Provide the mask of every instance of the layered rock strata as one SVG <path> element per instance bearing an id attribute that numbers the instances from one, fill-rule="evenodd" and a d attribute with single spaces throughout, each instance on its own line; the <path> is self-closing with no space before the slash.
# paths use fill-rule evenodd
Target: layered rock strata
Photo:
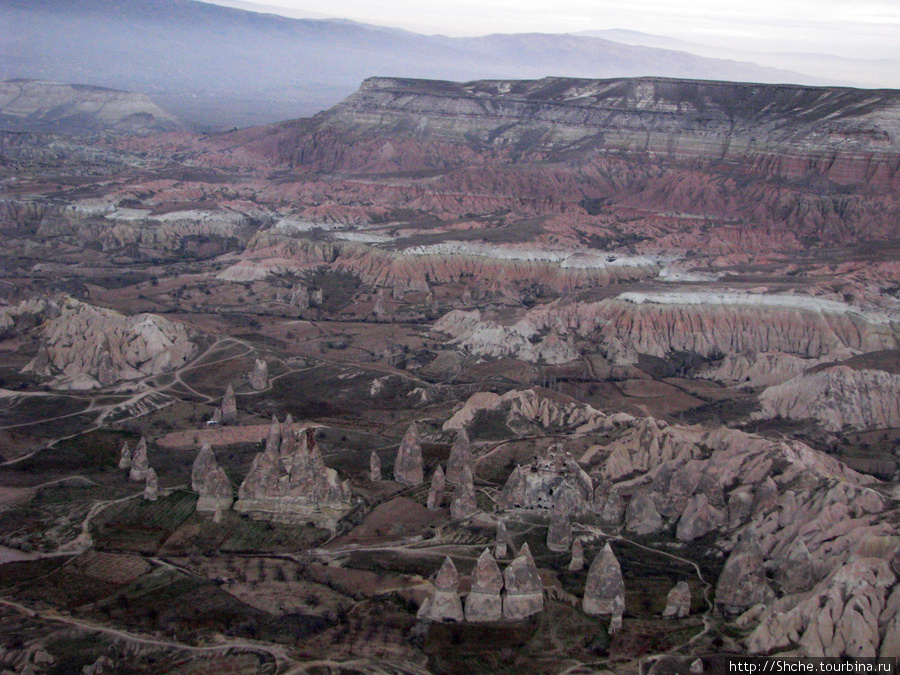
<path id="1" fill-rule="evenodd" d="M 752 355 L 734 366 L 744 364 L 747 372 L 728 371 L 729 377 L 741 380 L 755 372 L 756 354 L 777 353 L 798 359 L 820 359 L 828 355 L 845 357 L 849 352 L 864 352 L 897 348 L 898 340 L 893 327 L 894 313 L 857 307 L 848 303 L 805 296 L 731 292 L 651 293 L 630 292 L 596 302 L 563 302 L 515 312 L 501 323 L 484 317 L 480 311 L 451 310 L 434 325 L 434 330 L 452 336 L 450 341 L 480 356 L 511 356 L 525 361 L 565 363 L 580 357 L 575 345 L 589 343 L 614 362 L 635 363 L 639 353 L 663 358 L 674 352 L 691 352 L 707 358 L 730 354 Z M 535 345 L 548 341 L 554 335 L 553 350 L 535 351 Z"/>
<path id="2" fill-rule="evenodd" d="M 769 419 L 779 417 L 790 419 L 814 419 L 827 431 L 841 431 L 845 426 L 857 429 L 887 428 L 900 426 L 900 376 L 878 370 L 866 370 L 840 365 L 802 374 L 783 383 L 768 388 L 759 395 L 761 410 L 753 414 L 754 419 Z"/>

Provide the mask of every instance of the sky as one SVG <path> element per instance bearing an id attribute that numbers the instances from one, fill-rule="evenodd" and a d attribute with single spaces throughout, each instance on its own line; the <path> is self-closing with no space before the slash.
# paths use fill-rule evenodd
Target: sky
<path id="1" fill-rule="evenodd" d="M 900 0 L 615 0 L 376 0 L 258 0 L 269 11 L 297 17 L 344 18 L 373 24 L 404 28 L 420 33 L 459 36 L 525 32 L 570 33 L 592 30 L 626 29 L 714 45 L 757 51 L 817 52 L 864 59 L 900 58 Z M 218 4 L 249 9 L 252 3 L 241 0 L 204 0 Z"/>

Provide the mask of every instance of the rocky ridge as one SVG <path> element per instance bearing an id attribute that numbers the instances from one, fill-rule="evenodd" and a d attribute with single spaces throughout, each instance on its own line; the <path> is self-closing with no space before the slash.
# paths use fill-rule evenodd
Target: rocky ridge
<path id="1" fill-rule="evenodd" d="M 182 365 L 196 350 L 193 331 L 180 324 L 152 314 L 144 314 L 128 317 L 112 310 L 92 306 L 69 297 L 25 301 L 0 311 L 0 325 L 10 332 L 23 333 L 32 330 L 37 323 L 41 342 L 36 356 L 24 370 L 52 379 L 51 386 L 62 389 L 91 389 L 162 373 Z"/>
<path id="2" fill-rule="evenodd" d="M 0 81 L 0 126 L 9 130 L 63 133 L 89 133 L 106 132 L 134 134 L 146 134 L 182 130 L 186 127 L 175 116 L 156 105 L 147 95 L 94 86 L 23 79 Z"/>

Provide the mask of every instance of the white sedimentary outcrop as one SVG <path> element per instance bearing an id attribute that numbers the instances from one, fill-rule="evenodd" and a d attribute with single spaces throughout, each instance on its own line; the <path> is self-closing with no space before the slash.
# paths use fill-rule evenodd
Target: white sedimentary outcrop
<path id="1" fill-rule="evenodd" d="M 54 378 L 50 385 L 62 388 L 93 388 L 162 373 L 182 365 L 195 349 L 190 330 L 180 324 L 158 316 L 147 314 L 128 317 L 109 309 L 96 307 L 64 296 L 37 303 L 31 301 L 2 311 L 15 325 L 33 325 L 34 312 L 39 310 L 41 343 L 38 354 L 23 370 Z"/>
<path id="2" fill-rule="evenodd" d="M 843 350 L 835 354 L 830 354 L 822 358 L 806 358 L 781 352 L 762 352 L 728 353 L 715 366 L 698 373 L 699 377 L 731 383 L 737 383 L 743 387 L 752 388 L 773 386 L 785 382 L 826 361 L 849 357 L 852 353 L 848 350 Z"/>
<path id="3" fill-rule="evenodd" d="M 721 510 L 717 509 L 711 505 L 706 494 L 700 493 L 689 499 L 679 520 L 676 530 L 676 538 L 680 541 L 687 542 L 703 536 L 710 532 L 716 531 L 723 526 L 726 520 L 726 514 Z"/>
<path id="4" fill-rule="evenodd" d="M 562 362 L 573 354 L 565 345 L 587 340 L 601 347 L 612 360 L 634 361 L 638 352 L 664 358 L 672 352 L 693 352 L 705 357 L 758 352 L 777 352 L 809 359 L 854 351 L 873 351 L 896 348 L 897 342 L 892 325 L 894 318 L 890 313 L 864 309 L 845 303 L 806 296 L 757 293 L 624 293 L 617 297 L 595 302 L 563 302 L 520 311 L 502 322 L 484 317 L 480 312 L 454 310 L 435 323 L 435 329 L 451 336 L 454 341 L 477 354 L 488 356 L 515 356 L 526 360 L 542 358 Z M 542 353 L 542 335 L 556 334 L 554 347 Z"/>
<path id="5" fill-rule="evenodd" d="M 199 489 L 199 497 L 196 507 L 197 512 L 212 512 L 221 516 L 222 512 L 231 508 L 234 500 L 234 494 L 232 484 L 222 467 L 214 466 L 206 475 Z"/>
<path id="6" fill-rule="evenodd" d="M 625 525 L 627 530 L 636 534 L 645 535 L 660 531 L 663 527 L 663 520 L 656 507 L 653 493 L 647 489 L 641 489 L 634 493 L 629 500 L 625 512 Z"/>
<path id="7" fill-rule="evenodd" d="M 220 421 L 225 424 L 232 424 L 236 421 L 237 415 L 236 397 L 232 386 L 229 382 L 223 396 L 221 405 L 219 409 L 219 413 Z"/>
<path id="8" fill-rule="evenodd" d="M 434 330 L 453 336 L 452 342 L 460 347 L 480 356 L 503 357 L 512 356 L 521 360 L 535 363 L 562 364 L 576 360 L 580 356 L 570 339 L 562 338 L 555 331 L 541 337 L 540 329 L 524 318 L 510 325 L 505 325 L 496 321 L 483 319 L 479 311 L 453 310 L 438 321 L 434 326 Z"/>
<path id="9" fill-rule="evenodd" d="M 25 79 L 0 81 L 0 114 L 7 118 L 8 128 L 35 131 L 63 130 L 73 132 L 120 131 L 130 133 L 156 133 L 183 129 L 184 125 L 175 117 L 155 104 L 144 94 L 93 86 Z"/>
<path id="10" fill-rule="evenodd" d="M 704 432 L 702 428 L 675 427 L 651 418 L 646 417 L 606 448 L 607 456 L 602 469 L 602 476 L 612 481 L 616 481 L 636 473 L 645 473 L 656 467 L 668 462 L 682 463 L 700 453 L 698 446 Z"/>
<path id="11" fill-rule="evenodd" d="M 583 569 L 584 565 L 583 545 L 580 539 L 575 539 L 572 544 L 571 553 L 571 559 L 567 569 L 570 571 L 579 571 Z"/>
<path id="12" fill-rule="evenodd" d="M 192 466 L 191 479 L 191 489 L 195 492 L 199 492 L 202 484 L 210 470 L 217 466 L 217 462 L 212 448 L 208 443 L 204 443 L 198 453 Z"/>
<path id="13" fill-rule="evenodd" d="M 813 418 L 829 431 L 839 431 L 846 426 L 858 429 L 900 427 L 900 376 L 878 370 L 864 370 L 843 366 L 832 366 L 814 373 L 805 373 L 778 385 L 768 388 L 759 395 L 761 410 L 752 416 L 756 419 L 782 417 L 792 419 Z"/>
<path id="14" fill-rule="evenodd" d="M 748 528 L 729 557 L 719 577 L 715 592 L 715 601 L 718 608 L 727 615 L 738 614 L 758 604 L 770 602 L 774 597 L 774 592 L 768 583 L 765 575 L 763 553 L 752 528 Z"/>
<path id="15" fill-rule="evenodd" d="M 569 510 L 562 500 L 558 500 L 552 511 L 550 524 L 548 528 L 547 539 L 546 544 L 549 551 L 560 552 L 568 551 L 572 543 L 572 527 Z"/>
<path id="16" fill-rule="evenodd" d="M 844 656 L 859 657 L 896 656 L 896 623 L 899 616 L 897 594 L 888 595 L 897 578 L 884 558 L 855 556 L 839 566 L 809 592 L 785 597 L 774 601 L 764 612 L 758 625 L 746 641 L 750 653 L 769 653 L 796 646 L 798 656 L 835 657 Z"/>
<path id="17" fill-rule="evenodd" d="M 497 529 L 494 546 L 494 556 L 498 559 L 505 559 L 508 555 L 511 544 L 509 535 L 504 521 L 500 520 L 497 525 Z"/>

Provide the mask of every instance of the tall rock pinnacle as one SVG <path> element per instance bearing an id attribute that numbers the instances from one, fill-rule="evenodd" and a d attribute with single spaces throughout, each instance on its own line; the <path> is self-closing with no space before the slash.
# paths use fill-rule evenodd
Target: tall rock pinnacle
<path id="1" fill-rule="evenodd" d="M 585 613 L 592 615 L 615 614 L 618 607 L 624 608 L 624 582 L 619 564 L 608 542 L 590 565 L 586 582 L 583 601 L 583 609 Z"/>
<path id="2" fill-rule="evenodd" d="M 477 561 L 471 580 L 471 589 L 465 604 L 465 616 L 467 621 L 478 622 L 499 621 L 502 617 L 502 606 L 501 591 L 503 587 L 503 577 L 495 560 L 488 549 L 485 549 Z"/>
<path id="3" fill-rule="evenodd" d="M 452 446 L 447 465 L 446 478 L 450 483 L 459 484 L 463 468 L 467 466 L 472 470 L 473 460 L 469 438 L 466 430 L 463 428 L 459 430 Z"/>
<path id="4" fill-rule="evenodd" d="M 407 485 L 417 485 L 422 483 L 424 479 L 422 452 L 416 423 L 412 422 L 400 444 L 394 466 L 394 480 Z"/>
<path id="5" fill-rule="evenodd" d="M 523 619 L 543 610 L 543 584 L 527 543 L 522 546 L 519 554 L 505 570 L 503 575 L 506 589 L 506 594 L 503 605 L 503 618 L 515 620 Z"/>

